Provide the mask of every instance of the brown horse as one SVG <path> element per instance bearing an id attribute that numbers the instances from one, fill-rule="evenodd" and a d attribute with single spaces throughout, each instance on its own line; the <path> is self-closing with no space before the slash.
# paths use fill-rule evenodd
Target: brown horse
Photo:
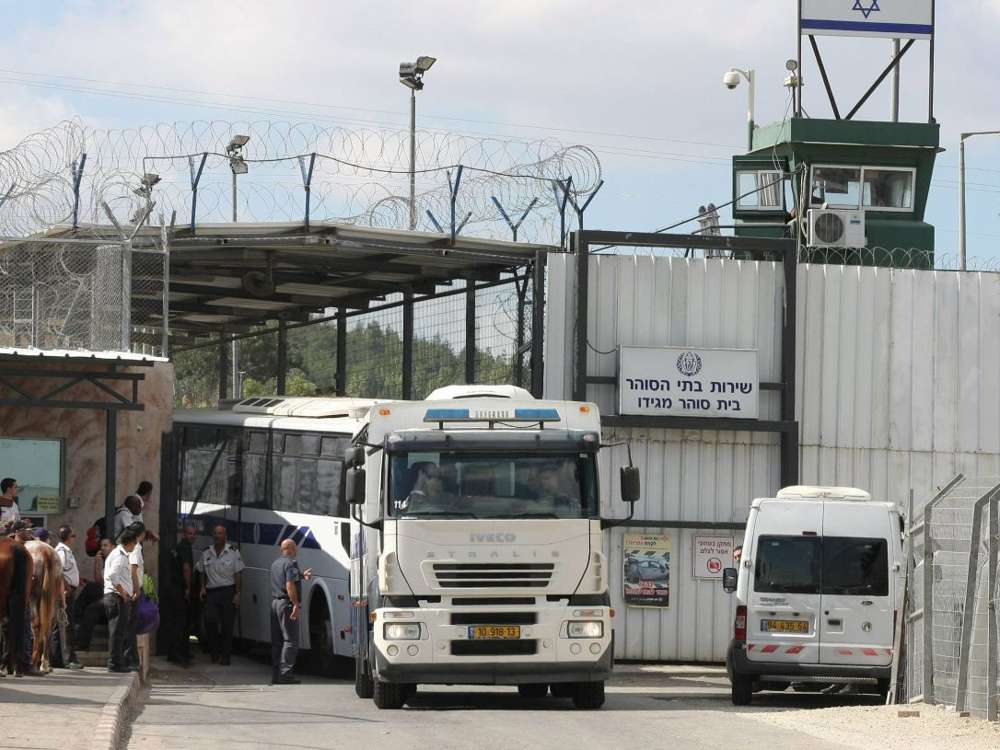
<path id="1" fill-rule="evenodd" d="M 0 541 L 0 623 L 6 621 L 6 635 L 2 662 L 0 662 L 0 671 L 5 665 L 9 674 L 20 674 L 27 665 L 23 663 L 22 651 L 24 647 L 23 640 L 25 618 L 29 612 L 29 599 L 32 568 L 32 560 L 22 544 L 6 536 L 1 536 Z"/>
<path id="2" fill-rule="evenodd" d="M 33 607 L 33 618 L 32 622 L 34 641 L 31 663 L 43 673 L 51 672 L 50 657 L 51 636 L 57 615 L 61 607 L 63 586 L 62 565 L 53 547 L 44 542 L 33 540 L 25 543 L 25 548 L 29 554 L 33 563 L 32 582 L 30 596 Z"/>

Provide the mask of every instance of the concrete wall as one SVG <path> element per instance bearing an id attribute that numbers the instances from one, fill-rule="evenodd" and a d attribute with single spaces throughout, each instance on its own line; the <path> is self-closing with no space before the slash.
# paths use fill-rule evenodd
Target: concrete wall
<path id="1" fill-rule="evenodd" d="M 799 267 L 797 319 L 797 418 L 800 424 L 800 475 L 802 483 L 853 485 L 905 506 L 910 488 L 924 501 L 959 470 L 971 475 L 1000 475 L 1000 279 L 999 275 L 814 265 Z M 784 293 L 781 267 L 773 263 L 629 256 L 595 256 L 590 269 L 588 372 L 595 375 L 616 376 L 616 347 L 623 345 L 758 348 L 761 381 L 780 381 L 780 335 Z M 637 519 L 668 522 L 744 523 L 752 498 L 774 494 L 780 483 L 777 435 L 730 431 L 633 429 L 605 431 L 605 440 L 631 437 L 634 458 L 642 473 L 643 498 L 636 508 Z M 672 536 L 671 608 L 663 611 L 622 606 L 622 529 L 610 530 L 605 541 L 612 569 L 613 602 L 621 615 L 616 619 L 617 655 L 623 659 L 723 660 L 732 622 L 732 602 L 717 583 L 692 577 L 692 537 L 720 533 L 695 528 L 664 531 Z M 546 335 L 545 381 L 547 398 L 570 398 L 573 361 L 575 259 L 571 256 L 550 256 Z M 602 456 L 606 515 L 623 515 L 613 480 L 626 455 L 621 450 Z M 592 385 L 587 393 L 605 415 L 618 412 L 614 385 Z M 779 418 L 777 392 L 762 392 L 761 419 Z"/>
<path id="2" fill-rule="evenodd" d="M 0 406 L 0 437 L 60 438 L 64 440 L 64 483 L 63 512 L 48 516 L 47 525 L 54 533 L 62 523 L 71 525 L 79 534 L 74 550 L 84 576 L 92 577 L 92 561 L 84 550 L 85 532 L 95 519 L 104 513 L 105 483 L 105 412 L 96 410 L 9 406 Z M 144 373 L 145 379 L 139 384 L 139 398 L 145 409 L 140 412 L 119 412 L 116 496 L 118 506 L 126 495 L 134 492 L 141 480 L 147 479 L 154 483 L 153 499 L 144 514 L 147 525 L 158 530 L 159 516 L 158 510 L 161 434 L 170 430 L 173 398 L 173 367 L 166 362 L 150 367 L 134 367 L 126 371 Z M 65 381 L 11 377 L 6 379 L 29 395 L 36 396 L 59 385 Z M 60 394 L 60 398 L 102 401 L 109 399 L 90 384 L 81 383 Z M 102 366 L 68 360 L 33 363 L 49 370 L 100 370 Z M 0 455 L 0 476 L 17 476 L 17 466 L 5 466 L 4 457 Z M 146 552 L 146 567 L 155 575 L 156 555 Z M 24 362 L 13 363 L 0 363 L 0 378 L 6 369 L 26 367 Z M 80 497 L 80 507 L 73 509 L 66 508 L 67 497 Z M 116 386 L 124 394 L 130 396 L 130 384 Z M 10 394 L 0 385 L 0 395 L 6 397 Z"/>

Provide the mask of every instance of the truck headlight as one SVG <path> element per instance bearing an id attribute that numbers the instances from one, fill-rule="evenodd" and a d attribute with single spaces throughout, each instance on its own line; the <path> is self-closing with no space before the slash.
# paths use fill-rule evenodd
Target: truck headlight
<path id="1" fill-rule="evenodd" d="M 385 623 L 383 633 L 385 640 L 420 640 L 421 636 L 421 627 L 420 623 Z"/>
<path id="2" fill-rule="evenodd" d="M 603 622 L 599 621 L 570 621 L 568 624 L 567 633 L 569 638 L 603 638 Z"/>

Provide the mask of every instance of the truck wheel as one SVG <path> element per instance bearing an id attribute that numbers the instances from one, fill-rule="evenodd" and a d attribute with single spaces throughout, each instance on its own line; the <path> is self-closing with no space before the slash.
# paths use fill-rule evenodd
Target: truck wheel
<path id="1" fill-rule="evenodd" d="M 406 685 L 385 682 L 375 678 L 373 688 L 373 699 L 377 708 L 394 710 L 402 708 L 406 700 Z"/>
<path id="2" fill-rule="evenodd" d="M 548 685 L 544 683 L 539 684 L 524 684 L 518 685 L 518 690 L 520 697 L 527 699 L 541 699 L 546 697 L 548 693 Z"/>
<path id="3" fill-rule="evenodd" d="M 752 699 L 753 689 L 753 681 L 749 676 L 734 674 L 731 681 L 731 700 L 733 705 L 738 706 L 743 706 L 750 705 Z"/>
<path id="4" fill-rule="evenodd" d="M 355 656 L 355 686 L 356 694 L 359 698 L 368 699 L 373 697 L 373 680 L 365 662 L 360 656 Z"/>
<path id="5" fill-rule="evenodd" d="M 605 701 L 605 683 L 602 681 L 584 682 L 575 684 L 575 692 L 573 696 L 573 701 L 576 708 L 584 710 L 595 710 L 601 708 Z"/>

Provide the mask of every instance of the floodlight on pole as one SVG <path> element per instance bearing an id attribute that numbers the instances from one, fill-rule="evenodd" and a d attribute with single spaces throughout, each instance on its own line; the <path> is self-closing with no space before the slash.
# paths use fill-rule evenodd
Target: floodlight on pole
<path id="1" fill-rule="evenodd" d="M 733 90 L 739 86 L 742 78 L 746 79 L 749 85 L 748 100 L 748 150 L 753 151 L 753 135 L 755 124 L 756 86 L 756 81 L 755 70 L 752 68 L 745 70 L 733 67 L 729 69 L 723 76 L 723 83 L 728 89 Z"/>
<path id="2" fill-rule="evenodd" d="M 976 136 L 993 135 L 1000 135 L 1000 130 L 992 130 L 988 131 L 981 131 L 963 132 L 960 136 L 960 213 L 959 246 L 959 264 L 962 271 L 967 270 L 967 245 L 966 222 L 966 158 L 965 143 L 968 139 Z"/>
<path id="3" fill-rule="evenodd" d="M 436 63 L 436 58 L 429 56 L 419 56 L 415 62 L 402 62 L 399 66 L 399 82 L 410 89 L 410 193 L 409 197 L 410 211 L 410 218 L 409 227 L 411 231 L 416 229 L 415 175 L 416 169 L 416 92 L 424 88 L 423 75 Z"/>

